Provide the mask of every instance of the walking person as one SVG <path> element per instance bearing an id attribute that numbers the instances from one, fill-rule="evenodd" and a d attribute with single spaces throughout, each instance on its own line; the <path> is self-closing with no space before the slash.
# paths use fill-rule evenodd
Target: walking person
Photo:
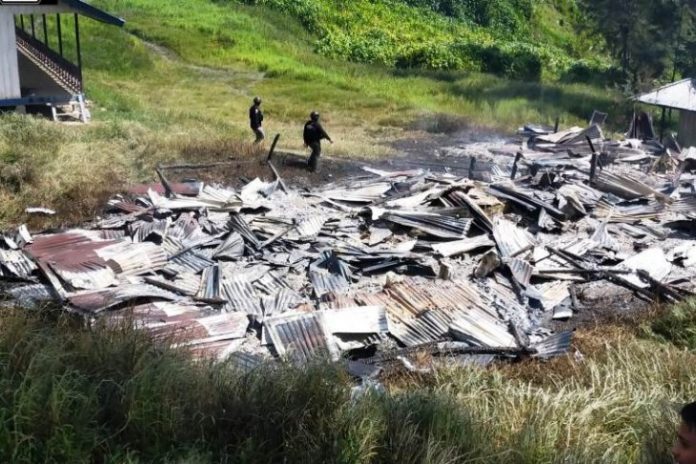
<path id="1" fill-rule="evenodd" d="M 323 128 L 319 121 L 320 117 L 319 113 L 315 111 L 310 114 L 310 120 L 305 123 L 303 137 L 305 146 L 311 148 L 311 154 L 308 161 L 308 169 L 312 172 L 316 172 L 318 167 L 319 158 L 321 154 L 321 140 L 326 139 L 333 145 L 333 141 Z"/>
<path id="2" fill-rule="evenodd" d="M 250 107 L 249 112 L 250 126 L 256 137 L 255 143 L 257 144 L 261 142 L 265 139 L 265 135 L 262 124 L 264 118 L 263 113 L 261 109 L 261 105 L 262 101 L 259 97 L 255 97 L 253 101 L 253 105 Z"/>

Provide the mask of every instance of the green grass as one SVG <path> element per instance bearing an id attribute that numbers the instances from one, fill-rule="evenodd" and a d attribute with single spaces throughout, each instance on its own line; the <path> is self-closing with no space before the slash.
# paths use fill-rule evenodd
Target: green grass
<path id="1" fill-rule="evenodd" d="M 584 361 L 572 355 L 546 364 L 535 362 L 487 368 L 444 368 L 433 376 L 417 377 L 392 374 L 386 381 L 387 392 L 351 398 L 352 383 L 340 367 L 320 363 L 301 369 L 284 366 L 268 366 L 243 374 L 233 365 L 191 361 L 187 353 L 162 346 L 129 327 L 85 327 L 62 316 L 7 310 L 0 314 L 0 459 L 4 462 L 122 462 L 377 463 L 624 463 L 628 462 L 669 463 L 668 449 L 674 433 L 677 406 L 696 395 L 696 356 L 666 343 L 634 335 L 630 330 L 609 327 L 579 334 L 576 347 L 585 355 Z"/>
<path id="2" fill-rule="evenodd" d="M 562 126 L 584 123 L 594 109 L 609 110 L 616 128 L 622 128 L 629 111 L 618 93 L 587 85 L 512 81 L 488 75 L 461 71 L 397 70 L 391 67 L 342 62 L 314 53 L 315 40 L 297 20 L 268 8 L 205 0 L 122 0 L 96 3 L 128 19 L 124 30 L 87 20 L 81 22 L 87 95 L 92 102 L 93 123 L 87 126 L 59 126 L 43 121 L 0 115 L 0 228 L 28 219 L 21 214 L 25 207 L 39 204 L 57 209 L 64 220 L 73 221 L 92 214 L 108 195 L 130 183 L 154 179 L 153 168 L 157 162 L 218 159 L 253 151 L 245 143 L 251 140 L 246 111 L 254 94 L 264 97 L 267 132 L 281 134 L 281 149 L 302 150 L 301 128 L 310 110 L 321 111 L 327 129 L 337 143 L 327 149 L 326 156 L 345 156 L 368 159 L 396 155 L 392 141 L 432 136 L 412 127 L 440 127 L 439 120 L 459 121 L 444 128 L 448 131 L 485 126 L 510 133 L 525 122 L 551 123 L 560 116 Z M 72 50 L 72 44 L 66 39 L 66 51 Z"/>

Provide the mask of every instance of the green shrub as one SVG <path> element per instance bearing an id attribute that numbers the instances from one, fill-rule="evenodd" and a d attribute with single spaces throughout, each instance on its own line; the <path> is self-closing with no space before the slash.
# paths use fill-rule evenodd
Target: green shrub
<path id="1" fill-rule="evenodd" d="M 538 80 L 546 75 L 556 79 L 576 61 L 568 52 L 553 45 L 557 40 L 551 31 L 547 41 L 532 36 L 530 28 L 535 19 L 535 8 L 530 0 L 261 0 L 242 0 L 246 3 L 266 6 L 295 17 L 316 37 L 315 51 L 326 56 L 355 62 L 380 64 L 403 69 L 454 70 L 481 71 L 520 80 Z"/>
<path id="2" fill-rule="evenodd" d="M 572 63 L 562 74 L 560 80 L 564 82 L 584 83 L 598 85 L 610 85 L 619 83 L 623 77 L 622 71 L 618 68 L 605 63 L 589 60 L 579 60 Z"/>

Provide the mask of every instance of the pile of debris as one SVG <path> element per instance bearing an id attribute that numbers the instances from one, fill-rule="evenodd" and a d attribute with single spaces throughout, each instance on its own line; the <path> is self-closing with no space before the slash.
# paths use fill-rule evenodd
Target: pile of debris
<path id="1" fill-rule="evenodd" d="M 301 364 L 317 356 L 351 359 L 354 371 L 401 359 L 413 351 L 456 354 L 480 361 L 496 356 L 533 356 L 546 358 L 568 351 L 570 332 L 553 333 L 554 320 L 566 320 L 582 309 L 582 296 L 602 281 L 629 290 L 638 298 L 676 301 L 692 293 L 696 271 L 696 242 L 690 239 L 696 224 L 694 178 L 680 168 L 679 158 L 654 143 L 606 141 L 597 125 L 558 133 L 527 127 L 528 139 L 516 154 L 498 154 L 500 167 L 481 180 L 420 170 L 388 172 L 365 168 L 368 174 L 314 190 L 288 189 L 280 178 L 268 183 L 257 178 L 238 190 L 194 182 L 173 185 L 162 176 L 162 183 L 109 201 L 106 215 L 81 228 L 33 235 L 25 227 L 0 235 L 0 278 L 9 302 L 29 309 L 52 301 L 72 312 L 111 323 L 130 321 L 171 343 L 188 346 L 201 357 L 235 358 L 248 367 L 275 356 Z"/>

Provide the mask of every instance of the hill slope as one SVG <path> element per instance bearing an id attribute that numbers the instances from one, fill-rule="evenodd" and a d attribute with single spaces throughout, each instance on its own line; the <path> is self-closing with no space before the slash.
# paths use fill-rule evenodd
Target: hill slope
<path id="1" fill-rule="evenodd" d="M 103 198 L 128 183 L 152 178 L 155 163 L 195 159 L 216 159 L 247 150 L 238 142 L 250 139 L 246 111 L 253 95 L 264 96 L 268 132 L 281 134 L 281 148 L 302 149 L 300 127 L 310 110 L 321 110 L 331 135 L 339 142 L 327 151 L 328 156 L 376 157 L 394 153 L 391 143 L 397 139 L 431 136 L 411 129 L 415 127 L 436 132 L 483 125 L 510 132 L 526 121 L 551 123 L 559 115 L 562 125 L 582 123 L 595 108 L 609 111 L 615 122 L 622 113 L 620 96 L 588 85 L 512 81 L 490 75 L 459 70 L 396 69 L 387 65 L 354 63 L 316 53 L 322 35 L 309 32 L 300 20 L 271 6 L 251 6 L 235 1 L 183 0 L 168 2 L 161 0 L 101 0 L 95 3 L 127 19 L 125 30 L 83 21 L 83 54 L 88 97 L 94 102 L 92 125 L 81 127 L 54 126 L 48 122 L 9 118 L 0 121 L 0 199 L 5 207 L 0 212 L 0 223 L 21 222 L 23 207 L 41 203 L 78 216 L 103 203 Z M 365 11 L 364 24 L 374 19 L 385 32 L 390 26 Z M 374 2 L 376 10 L 385 12 L 384 3 Z M 449 19 L 431 12 L 441 22 Z M 319 0 L 305 0 L 305 4 L 318 4 Z M 354 3 L 342 2 L 348 10 Z"/>
<path id="2" fill-rule="evenodd" d="M 532 2 L 528 0 L 469 1 L 399 0 L 307 0 L 299 1 L 277 0 L 244 0 L 251 4 L 264 5 L 297 18 L 306 28 L 319 36 L 315 44 L 316 50 L 324 55 L 358 62 L 383 64 L 399 68 L 452 69 L 487 72 L 514 78 L 537 80 L 544 75 L 551 78 L 567 76 L 579 67 L 587 67 L 600 72 L 607 67 L 600 59 L 580 60 L 589 56 L 588 48 L 575 32 L 575 10 L 573 2 Z"/>

